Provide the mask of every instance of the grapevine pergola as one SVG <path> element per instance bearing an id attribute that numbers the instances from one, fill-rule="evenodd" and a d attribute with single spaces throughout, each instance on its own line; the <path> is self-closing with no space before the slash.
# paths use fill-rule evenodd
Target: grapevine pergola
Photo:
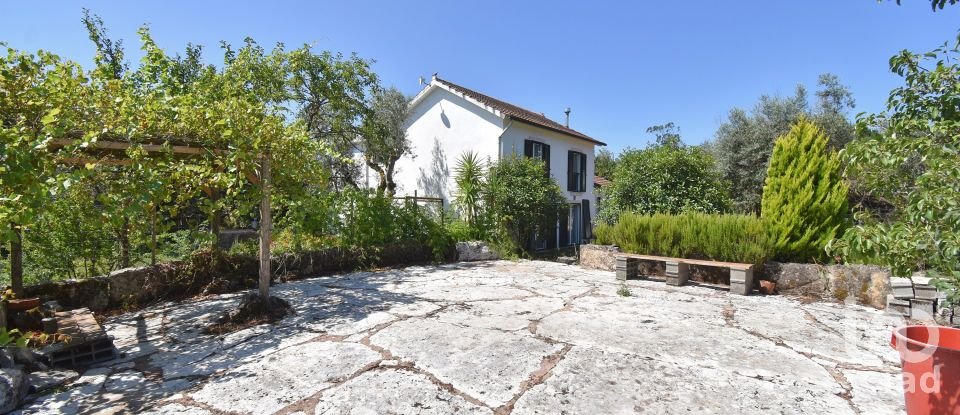
<path id="1" fill-rule="evenodd" d="M 117 141 L 105 141 L 99 140 L 90 143 L 80 151 L 81 155 L 72 154 L 67 157 L 61 157 L 57 159 L 58 164 L 78 166 L 93 164 L 101 164 L 117 166 L 129 166 L 133 161 L 126 153 L 135 145 L 150 155 L 165 154 L 172 154 L 175 158 L 196 159 L 207 153 L 224 154 L 231 150 L 217 147 L 213 149 L 199 146 L 160 144 L 145 144 Z M 269 154 L 265 153 L 259 157 L 259 176 L 249 169 L 240 168 L 245 173 L 247 180 L 261 188 L 259 238 L 259 295 L 268 305 L 269 289 L 271 278 L 270 255 L 270 245 L 272 238 L 272 216 L 270 198 L 271 167 Z M 48 148 L 53 151 L 76 146 L 80 140 L 67 138 L 50 140 Z M 214 193 L 212 189 L 205 188 L 207 195 L 213 197 Z M 109 155 L 111 158 L 94 158 L 93 155 Z M 218 227 L 211 226 L 211 232 L 218 232 Z"/>

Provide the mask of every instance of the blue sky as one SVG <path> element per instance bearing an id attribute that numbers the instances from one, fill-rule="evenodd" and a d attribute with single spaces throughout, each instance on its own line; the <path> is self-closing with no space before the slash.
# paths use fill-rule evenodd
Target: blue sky
<path id="1" fill-rule="evenodd" d="M 605 2 L 601 1 L 378 1 L 359 0 L 334 2 L 154 1 L 5 2 L 0 20 L 0 40 L 20 50 L 46 49 L 89 66 L 94 51 L 80 22 L 82 6 L 103 17 L 112 37 L 125 39 L 130 58 L 139 59 L 135 29 L 147 22 L 159 44 L 170 52 L 180 51 L 188 41 L 206 46 L 209 61 L 220 61 L 219 40 L 239 44 L 248 35 L 267 46 L 280 41 L 291 47 L 313 42 L 318 48 L 357 54 L 376 60 L 374 67 L 386 85 L 394 85 L 411 95 L 419 90 L 418 77 L 438 72 L 441 77 L 562 121 L 564 107 L 572 107 L 571 126 L 610 144 L 611 150 L 643 146 L 649 138 L 646 127 L 671 121 L 680 126 L 684 141 L 695 144 L 711 138 L 732 107 L 751 107 L 761 94 L 791 94 L 797 83 L 804 83 L 812 93 L 819 73 L 833 72 L 852 89 L 858 105 L 854 112 L 883 110 L 888 91 L 901 81 L 888 71 L 888 58 L 901 49 L 926 51 L 956 36 L 960 25 L 960 5 L 933 13 L 927 0 L 904 0 L 904 6 L 871 0 Z"/>

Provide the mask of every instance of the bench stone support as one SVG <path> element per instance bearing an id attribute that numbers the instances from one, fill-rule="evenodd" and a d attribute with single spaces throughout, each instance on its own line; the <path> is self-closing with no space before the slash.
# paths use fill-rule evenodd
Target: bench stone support
<path id="1" fill-rule="evenodd" d="M 636 279 L 638 273 L 639 259 L 621 256 L 616 258 L 616 275 L 618 280 Z"/>
<path id="2" fill-rule="evenodd" d="M 754 273 L 753 269 L 734 269 L 730 268 L 730 292 L 735 294 L 744 295 L 749 295 L 753 289 L 754 281 Z"/>
<path id="3" fill-rule="evenodd" d="M 666 282 L 668 285 L 679 286 L 685 285 L 689 276 L 689 266 L 687 263 L 679 262 L 666 261 Z"/>

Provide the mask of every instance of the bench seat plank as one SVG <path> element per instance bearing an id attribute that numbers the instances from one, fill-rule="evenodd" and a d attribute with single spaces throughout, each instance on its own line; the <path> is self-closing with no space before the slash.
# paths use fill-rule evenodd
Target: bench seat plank
<path id="1" fill-rule="evenodd" d="M 754 269 L 754 264 L 737 263 L 705 260 L 700 260 L 657 256 L 625 253 L 619 253 L 614 256 L 623 257 L 635 258 L 643 260 L 667 262 L 685 263 L 690 265 L 694 265 L 718 267 L 728 268 L 742 270 Z"/>

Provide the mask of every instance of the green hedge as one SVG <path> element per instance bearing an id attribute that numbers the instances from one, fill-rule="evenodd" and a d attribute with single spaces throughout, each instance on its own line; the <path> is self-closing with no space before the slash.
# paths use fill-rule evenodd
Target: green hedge
<path id="1" fill-rule="evenodd" d="M 771 257 L 773 252 L 773 241 L 770 233 L 759 218 L 751 215 L 688 213 L 676 215 L 659 214 L 645 215 L 633 213 L 626 213 L 621 215 L 617 223 L 613 225 L 600 225 L 594 230 L 598 243 L 618 245 L 622 251 L 630 253 L 696 259 L 705 259 L 728 262 L 761 264 Z"/>

